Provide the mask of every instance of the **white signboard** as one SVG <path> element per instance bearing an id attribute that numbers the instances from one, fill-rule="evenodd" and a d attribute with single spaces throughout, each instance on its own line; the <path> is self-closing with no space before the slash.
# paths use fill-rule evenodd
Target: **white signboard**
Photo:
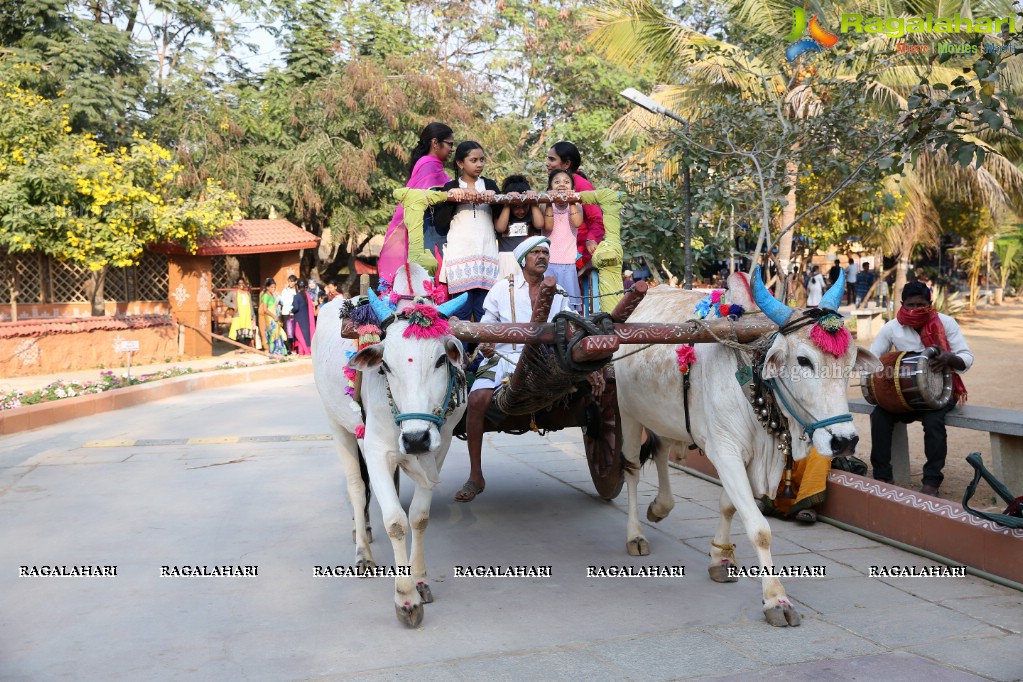
<path id="1" fill-rule="evenodd" d="M 120 341 L 118 345 L 118 352 L 135 352 L 140 350 L 140 342 L 137 340 L 131 340 L 129 341 Z"/>

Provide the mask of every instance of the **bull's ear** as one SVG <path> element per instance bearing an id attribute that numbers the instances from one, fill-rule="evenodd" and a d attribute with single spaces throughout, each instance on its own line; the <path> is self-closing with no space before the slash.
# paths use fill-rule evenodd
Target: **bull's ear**
<path id="1" fill-rule="evenodd" d="M 782 336 L 778 335 L 768 351 L 763 364 L 762 375 L 764 379 L 777 378 L 783 375 L 785 364 L 787 345 Z"/>
<path id="2" fill-rule="evenodd" d="M 853 367 L 854 372 L 874 373 L 883 369 L 883 365 L 879 360 L 871 351 L 861 347 L 857 347 L 857 352 Z"/>
<path id="3" fill-rule="evenodd" d="M 348 366 L 360 371 L 367 371 L 375 368 L 380 365 L 383 359 L 383 348 L 381 344 L 373 344 L 364 348 L 349 360 Z"/>
<path id="4" fill-rule="evenodd" d="M 449 337 L 445 342 L 444 347 L 449 360 L 453 364 L 457 367 L 461 367 L 463 363 L 463 347 L 461 343 L 455 339 Z"/>

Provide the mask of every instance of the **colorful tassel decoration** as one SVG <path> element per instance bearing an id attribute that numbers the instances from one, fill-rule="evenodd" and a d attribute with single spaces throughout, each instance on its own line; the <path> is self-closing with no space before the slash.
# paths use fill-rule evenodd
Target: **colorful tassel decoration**
<path id="1" fill-rule="evenodd" d="M 690 369 L 691 365 L 696 361 L 695 351 L 693 347 L 684 343 L 678 347 L 676 351 L 679 370 L 682 373 L 687 373 Z"/>
<path id="2" fill-rule="evenodd" d="M 448 333 L 449 323 L 441 317 L 436 308 L 430 305 L 420 304 L 413 306 L 405 312 L 409 323 L 403 333 L 404 338 L 414 337 L 420 339 L 437 338 Z"/>

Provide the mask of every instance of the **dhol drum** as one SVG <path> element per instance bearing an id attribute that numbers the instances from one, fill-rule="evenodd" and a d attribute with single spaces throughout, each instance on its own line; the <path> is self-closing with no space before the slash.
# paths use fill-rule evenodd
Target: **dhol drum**
<path id="1" fill-rule="evenodd" d="M 883 366 L 882 370 L 873 374 L 863 374 L 861 381 L 861 388 L 864 398 L 869 402 L 893 413 L 904 413 L 920 410 L 936 410 L 947 406 L 952 394 L 952 374 L 950 369 L 935 370 L 929 366 L 929 360 L 941 352 L 938 347 L 934 346 L 919 352 L 889 352 L 879 358 Z"/>

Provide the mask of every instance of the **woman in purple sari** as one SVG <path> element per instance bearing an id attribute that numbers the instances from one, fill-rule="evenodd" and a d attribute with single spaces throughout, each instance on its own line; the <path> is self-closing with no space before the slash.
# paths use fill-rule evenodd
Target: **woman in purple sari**
<path id="1" fill-rule="evenodd" d="M 412 151 L 410 165 L 410 178 L 405 187 L 416 189 L 426 189 L 442 187 L 452 179 L 444 168 L 455 146 L 452 129 L 444 123 L 434 122 L 425 127 L 421 133 L 418 145 Z M 408 233 L 403 221 L 404 217 L 404 208 L 399 204 L 388 227 L 384 243 L 378 261 L 378 270 L 381 278 L 393 283 L 394 273 L 407 262 L 408 252 Z M 432 245 L 427 234 L 426 248 L 432 251 Z"/>
<path id="2" fill-rule="evenodd" d="M 293 303 L 293 316 L 295 327 L 295 346 L 297 355 L 311 355 L 311 342 L 316 329 L 315 316 L 316 307 L 315 302 L 308 291 L 307 282 L 300 278 L 296 284 L 296 292 Z"/>

